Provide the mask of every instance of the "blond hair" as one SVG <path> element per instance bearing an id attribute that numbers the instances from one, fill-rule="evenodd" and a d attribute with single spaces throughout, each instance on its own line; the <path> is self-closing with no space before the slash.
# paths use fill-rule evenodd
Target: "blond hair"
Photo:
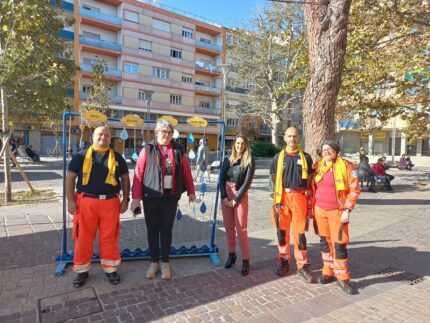
<path id="1" fill-rule="evenodd" d="M 240 167 L 244 168 L 250 165 L 252 161 L 252 155 L 250 145 L 248 140 L 245 136 L 241 135 L 237 135 L 232 145 L 232 152 L 229 158 L 229 161 L 231 166 L 238 160 L 239 156 L 235 148 L 235 144 L 237 140 L 237 139 L 242 138 L 244 141 L 245 145 L 245 149 L 243 153 L 242 152 Z"/>

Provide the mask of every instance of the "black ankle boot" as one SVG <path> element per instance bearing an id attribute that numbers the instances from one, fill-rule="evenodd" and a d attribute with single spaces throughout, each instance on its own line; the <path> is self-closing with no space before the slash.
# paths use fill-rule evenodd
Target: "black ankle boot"
<path id="1" fill-rule="evenodd" d="M 243 260 L 242 268 L 241 273 L 243 276 L 247 276 L 249 273 L 250 269 L 250 265 L 249 260 Z"/>
<path id="2" fill-rule="evenodd" d="M 235 263 L 236 261 L 236 254 L 234 253 L 229 253 L 229 256 L 227 262 L 225 264 L 225 269 L 231 268 Z"/>

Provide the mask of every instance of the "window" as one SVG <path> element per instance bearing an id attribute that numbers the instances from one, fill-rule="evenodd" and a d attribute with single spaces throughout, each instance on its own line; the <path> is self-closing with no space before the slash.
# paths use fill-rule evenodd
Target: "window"
<path id="1" fill-rule="evenodd" d="M 141 89 L 140 88 L 138 95 L 138 99 L 141 100 L 146 101 L 145 91 Z"/>
<path id="2" fill-rule="evenodd" d="M 238 126 L 238 119 L 228 118 L 227 119 L 227 126 L 236 126 L 234 127 Z"/>
<path id="3" fill-rule="evenodd" d="M 101 38 L 100 34 L 90 32 L 86 31 L 83 31 L 83 36 L 88 38 L 100 40 Z"/>
<path id="4" fill-rule="evenodd" d="M 165 22 L 157 19 L 152 19 L 152 24 L 153 28 L 155 28 L 166 32 L 170 32 L 170 23 Z"/>
<path id="5" fill-rule="evenodd" d="M 208 101 L 200 101 L 199 103 L 199 107 L 209 109 L 210 107 L 210 102 Z"/>
<path id="6" fill-rule="evenodd" d="M 83 58 L 83 63 L 89 65 L 93 65 L 97 63 L 101 63 L 101 61 L 97 59 L 87 58 Z"/>
<path id="7" fill-rule="evenodd" d="M 143 40 L 139 40 L 139 50 L 141 50 L 147 52 L 152 52 L 152 42 L 147 41 Z"/>
<path id="8" fill-rule="evenodd" d="M 180 95 L 170 95 L 170 103 L 173 104 L 181 105 L 182 103 L 182 96 Z"/>
<path id="9" fill-rule="evenodd" d="M 200 41 L 207 44 L 211 44 L 211 40 L 209 39 L 207 39 L 202 37 L 201 36 Z"/>
<path id="10" fill-rule="evenodd" d="M 193 77 L 193 75 L 189 74 L 182 74 L 182 82 L 185 83 L 192 83 Z"/>
<path id="11" fill-rule="evenodd" d="M 153 67 L 152 70 L 152 76 L 155 77 L 165 79 L 169 79 L 169 70 Z"/>
<path id="12" fill-rule="evenodd" d="M 234 36 L 234 35 L 227 33 L 226 36 L 226 43 L 229 44 L 233 45 L 236 44 L 236 40 Z"/>
<path id="13" fill-rule="evenodd" d="M 124 10 L 124 18 L 125 20 L 137 23 L 139 22 L 139 15 L 138 13 L 127 10 Z"/>
<path id="14" fill-rule="evenodd" d="M 182 57 L 182 51 L 180 50 L 175 49 L 171 49 L 170 52 L 170 56 L 172 57 L 181 59 Z"/>
<path id="15" fill-rule="evenodd" d="M 125 68 L 124 69 L 126 73 L 138 74 L 138 70 L 139 68 L 138 64 L 131 63 L 127 63 L 126 61 L 125 66 Z"/>
<path id="16" fill-rule="evenodd" d="M 193 37 L 193 30 L 191 29 L 183 28 L 182 31 L 182 37 L 187 38 L 188 38 L 192 39 Z"/>
<path id="17" fill-rule="evenodd" d="M 92 85 L 87 84 L 83 84 L 82 87 L 82 92 L 86 93 L 90 93 L 92 88 Z"/>
<path id="18" fill-rule="evenodd" d="M 82 7 L 83 9 L 90 10 L 96 12 L 101 12 L 100 8 L 95 7 L 85 4 L 83 4 Z"/>

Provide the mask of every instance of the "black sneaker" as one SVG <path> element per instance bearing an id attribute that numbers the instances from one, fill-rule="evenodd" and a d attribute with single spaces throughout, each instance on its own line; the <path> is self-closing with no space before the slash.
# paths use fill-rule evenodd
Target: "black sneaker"
<path id="1" fill-rule="evenodd" d="M 334 281 L 335 279 L 335 277 L 333 276 L 327 276 L 322 274 L 322 275 L 318 277 L 318 280 L 317 280 L 319 284 L 327 284 Z"/>
<path id="2" fill-rule="evenodd" d="M 110 284 L 115 285 L 119 284 L 120 280 L 120 277 L 117 271 L 110 273 L 106 273 L 106 275 Z"/>
<path id="3" fill-rule="evenodd" d="M 83 286 L 85 284 L 86 280 L 88 277 L 88 272 L 81 272 L 83 273 L 78 273 L 76 277 L 73 282 L 74 287 L 78 288 Z"/>
<path id="4" fill-rule="evenodd" d="M 349 280 L 341 280 L 337 279 L 337 283 L 338 287 L 346 293 L 350 295 L 356 294 L 355 293 L 355 291 L 351 285 L 350 286 Z"/>
<path id="5" fill-rule="evenodd" d="M 286 276 L 288 274 L 289 268 L 289 264 L 287 259 L 282 258 L 281 261 L 280 266 L 277 271 L 277 275 L 280 276 Z"/>
<path id="6" fill-rule="evenodd" d="M 309 283 L 313 283 L 313 277 L 310 275 L 309 270 L 307 266 L 305 266 L 301 269 L 298 269 L 297 271 L 297 275 L 304 279 L 305 281 Z"/>

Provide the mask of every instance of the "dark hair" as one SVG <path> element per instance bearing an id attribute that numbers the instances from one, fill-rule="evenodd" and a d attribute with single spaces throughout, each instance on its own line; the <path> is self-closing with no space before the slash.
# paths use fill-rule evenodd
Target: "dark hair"
<path id="1" fill-rule="evenodd" d="M 325 145 L 331 146 L 330 147 L 334 150 L 335 150 L 337 154 L 339 153 L 340 149 L 340 148 L 337 142 L 333 140 L 326 140 L 322 143 L 321 147 L 321 151 L 322 151 L 322 147 Z"/>
<path id="2" fill-rule="evenodd" d="M 321 159 L 322 155 L 322 149 L 318 148 L 316 150 L 317 157 L 318 155 Z"/>

